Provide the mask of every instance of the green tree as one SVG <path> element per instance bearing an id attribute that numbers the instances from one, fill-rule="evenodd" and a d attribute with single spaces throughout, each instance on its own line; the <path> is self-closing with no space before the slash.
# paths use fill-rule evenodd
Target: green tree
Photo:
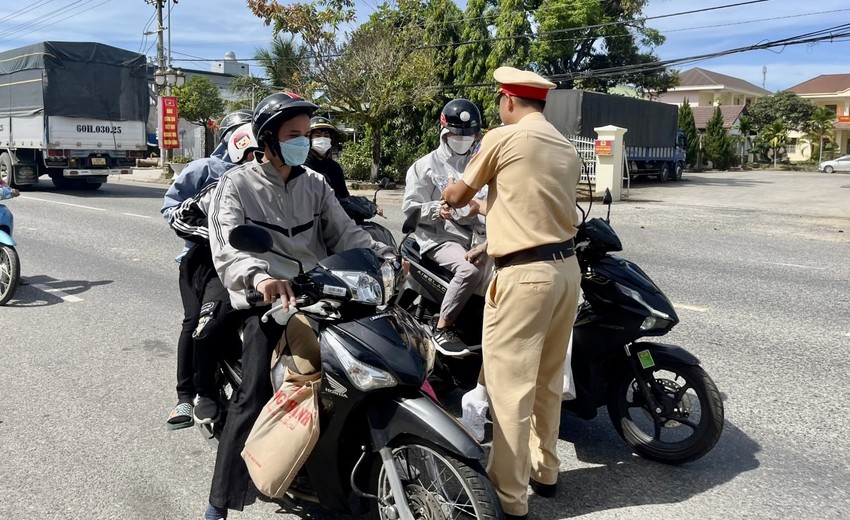
<path id="1" fill-rule="evenodd" d="M 707 158 L 712 161 L 714 168 L 724 170 L 729 167 L 734 156 L 732 142 L 731 138 L 723 126 L 723 119 L 720 107 L 716 106 L 712 116 L 707 123 L 705 133 L 704 146 Z"/>
<path id="2" fill-rule="evenodd" d="M 209 155 L 213 150 L 215 143 L 210 122 L 222 116 L 225 109 L 226 104 L 220 95 L 219 88 L 208 78 L 199 75 L 195 75 L 190 77 L 182 87 L 173 87 L 172 92 L 178 99 L 180 117 L 192 123 L 205 128 L 205 137 L 204 141 L 205 155 Z"/>
<path id="3" fill-rule="evenodd" d="M 789 129 L 789 125 L 785 122 L 780 120 L 776 120 L 762 128 L 760 135 L 761 140 L 773 151 L 773 165 L 776 167 L 779 154 L 779 149 L 787 142 Z"/>
<path id="4" fill-rule="evenodd" d="M 755 124 L 751 116 L 743 115 L 738 118 L 738 132 L 742 139 L 741 162 L 741 168 L 743 169 L 746 160 L 747 151 L 750 147 L 750 139 L 755 129 Z"/>
<path id="5" fill-rule="evenodd" d="M 532 60 L 535 68 L 543 74 L 557 77 L 559 85 L 569 88 L 575 87 L 605 92 L 619 84 L 630 84 L 640 92 L 661 93 L 678 83 L 677 74 L 662 67 L 649 67 L 643 71 L 597 74 L 593 71 L 657 62 L 659 58 L 651 51 L 666 41 L 659 31 L 646 27 L 641 12 L 647 0 L 618 1 L 584 0 L 541 0 L 532 13 L 537 23 L 537 38 L 532 47 Z"/>
<path id="6" fill-rule="evenodd" d="M 806 133 L 805 137 L 818 147 L 818 163 L 823 162 L 823 147 L 825 138 L 831 140 L 834 138 L 834 128 L 836 117 L 836 112 L 825 107 L 818 107 L 815 111 L 811 118 L 806 124 L 804 128 Z M 816 156 L 813 152 L 812 159 Z"/>
<path id="7" fill-rule="evenodd" d="M 688 164 L 691 168 L 699 167 L 699 135 L 696 127 L 695 120 L 688 98 L 686 98 L 679 109 L 678 122 L 678 127 L 685 135 L 687 143 L 687 149 L 686 153 Z"/>
<path id="8" fill-rule="evenodd" d="M 284 36 L 277 33 L 273 38 L 269 48 L 257 48 L 254 57 L 266 72 L 267 84 L 272 91 L 279 91 L 283 90 L 295 92 L 303 92 L 306 84 L 309 80 L 309 62 L 307 58 L 308 48 L 297 41 L 294 35 Z"/>
<path id="9" fill-rule="evenodd" d="M 757 129 L 763 129 L 776 121 L 782 121 L 789 129 L 802 130 L 811 119 L 817 107 L 812 101 L 800 97 L 789 91 L 782 91 L 770 96 L 759 98 L 748 106 L 748 113 L 752 118 Z"/>
<path id="10" fill-rule="evenodd" d="M 526 68 L 529 64 L 530 59 L 531 26 L 525 6 L 525 0 L 498 0 L 499 7 L 493 24 L 495 36 L 492 45 L 492 49 L 486 60 L 488 69 L 492 71 L 501 66 L 511 66 L 519 68 Z"/>
<path id="11" fill-rule="evenodd" d="M 458 97 L 464 97 L 478 104 L 483 113 L 494 113 L 494 107 L 492 87 L 479 85 L 490 85 L 492 81 L 492 72 L 487 65 L 487 57 L 492 51 L 492 44 L 487 21 L 491 19 L 492 7 L 487 0 L 468 0 L 462 21 L 458 22 L 462 27 L 460 34 L 460 41 L 467 43 L 457 46 L 455 53 L 454 72 L 457 84 L 461 86 L 457 91 Z"/>

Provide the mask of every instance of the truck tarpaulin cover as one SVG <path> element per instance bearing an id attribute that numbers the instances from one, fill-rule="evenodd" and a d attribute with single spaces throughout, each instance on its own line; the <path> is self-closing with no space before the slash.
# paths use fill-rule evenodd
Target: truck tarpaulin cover
<path id="1" fill-rule="evenodd" d="M 146 121 L 150 110 L 146 62 L 144 55 L 97 43 L 79 42 L 44 42 L 0 53 L 0 116 L 24 117 L 43 113 L 48 116 L 81 117 L 117 121 Z"/>
<path id="2" fill-rule="evenodd" d="M 614 95 L 577 90 L 551 90 L 547 99 L 545 110 L 546 117 L 559 131 L 566 135 L 578 135 L 590 138 L 598 137 L 593 128 L 612 125 L 628 129 L 624 137 L 627 146 L 668 147 L 675 142 L 678 123 L 678 108 L 674 105 Z"/>

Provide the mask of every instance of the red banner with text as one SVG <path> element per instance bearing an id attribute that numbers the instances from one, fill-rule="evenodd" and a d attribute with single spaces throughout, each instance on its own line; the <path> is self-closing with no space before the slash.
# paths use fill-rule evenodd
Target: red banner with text
<path id="1" fill-rule="evenodd" d="M 178 110 L 178 102 L 177 97 L 171 96 L 160 96 L 160 110 L 161 148 L 166 149 L 179 149 L 178 128 L 178 121 L 179 117 Z"/>

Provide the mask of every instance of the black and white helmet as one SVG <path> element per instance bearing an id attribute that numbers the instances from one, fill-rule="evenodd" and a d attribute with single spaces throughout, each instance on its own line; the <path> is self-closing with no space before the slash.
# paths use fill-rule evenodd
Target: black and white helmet
<path id="1" fill-rule="evenodd" d="M 230 113 L 223 117 L 218 126 L 219 128 L 219 142 L 221 143 L 225 142 L 231 132 L 244 124 L 252 122 L 253 112 L 247 109 L 241 109 Z"/>
<path id="2" fill-rule="evenodd" d="M 454 99 L 446 104 L 443 108 L 440 117 L 441 126 L 456 135 L 471 136 L 478 134 L 481 130 L 482 119 L 480 111 L 474 103 L 465 99 Z"/>

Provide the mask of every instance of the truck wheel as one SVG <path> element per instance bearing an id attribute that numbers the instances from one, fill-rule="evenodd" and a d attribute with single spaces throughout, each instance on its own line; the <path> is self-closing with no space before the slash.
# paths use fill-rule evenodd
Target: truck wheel
<path id="1" fill-rule="evenodd" d="M 671 179 L 670 178 L 670 171 L 668 163 L 664 163 L 661 168 L 659 175 L 657 177 L 660 182 L 666 182 Z"/>
<path id="2" fill-rule="evenodd" d="M 0 177 L 4 182 L 10 186 L 15 187 L 13 180 L 13 172 L 12 161 L 9 153 L 5 152 L 0 155 Z"/>
<path id="3" fill-rule="evenodd" d="M 682 179 L 683 173 L 683 166 L 681 163 L 677 163 L 674 170 L 674 176 L 673 180 L 678 181 Z"/>
<path id="4" fill-rule="evenodd" d="M 85 191 L 95 191 L 99 189 L 102 185 L 102 183 L 81 182 L 77 187 L 78 188 Z"/>
<path id="5" fill-rule="evenodd" d="M 64 177 L 61 173 L 57 174 L 51 174 L 50 176 L 52 181 L 54 185 L 57 189 L 65 190 L 72 189 L 74 185 L 73 181 Z"/>

